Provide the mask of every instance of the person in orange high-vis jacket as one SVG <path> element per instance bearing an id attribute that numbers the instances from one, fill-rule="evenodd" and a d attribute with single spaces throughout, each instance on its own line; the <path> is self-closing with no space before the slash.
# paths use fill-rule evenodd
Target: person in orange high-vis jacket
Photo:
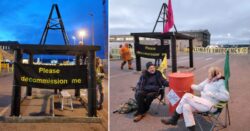
<path id="1" fill-rule="evenodd" d="M 131 55 L 131 52 L 129 48 L 129 44 L 128 43 L 124 43 L 126 44 L 120 49 L 121 57 L 123 61 L 121 64 L 121 69 L 123 69 L 123 67 L 126 63 L 127 61 L 128 63 L 128 69 L 133 70 L 132 65 L 132 59 L 133 59 Z"/>

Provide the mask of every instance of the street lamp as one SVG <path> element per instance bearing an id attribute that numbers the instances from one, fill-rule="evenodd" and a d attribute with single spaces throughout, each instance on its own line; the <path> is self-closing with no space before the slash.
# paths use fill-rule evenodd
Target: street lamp
<path id="1" fill-rule="evenodd" d="M 81 41 L 82 45 L 84 44 L 83 41 L 83 37 L 86 37 L 87 34 L 85 30 L 81 30 L 80 32 L 79 30 L 79 36 L 81 37 Z"/>
<path id="2" fill-rule="evenodd" d="M 89 13 L 90 17 L 91 15 L 92 21 L 92 44 L 93 46 L 95 42 L 94 37 L 94 17 L 93 13 Z"/>
<path id="3" fill-rule="evenodd" d="M 72 38 L 74 42 L 73 44 L 75 45 L 75 43 L 76 37 L 74 36 L 72 36 Z"/>

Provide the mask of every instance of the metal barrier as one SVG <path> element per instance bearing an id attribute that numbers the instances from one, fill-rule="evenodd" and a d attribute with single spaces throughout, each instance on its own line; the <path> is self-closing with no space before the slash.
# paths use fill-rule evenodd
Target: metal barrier
<path id="1" fill-rule="evenodd" d="M 10 63 L 0 62 L 1 63 L 0 66 L 1 70 L 0 68 L 0 73 L 4 70 L 8 72 L 12 72 L 12 68 L 11 70 L 10 66 L 11 68 Z"/>
<path id="2" fill-rule="evenodd" d="M 248 47 L 234 48 L 210 48 L 198 47 L 194 47 L 193 50 L 193 52 L 198 53 L 218 53 L 225 54 L 227 49 L 228 49 L 230 54 L 247 54 L 249 53 L 249 49 Z M 190 49 L 186 48 L 185 47 L 184 52 L 188 52 L 189 50 Z"/>
<path id="3" fill-rule="evenodd" d="M 12 68 L 10 63 L 6 62 L 4 62 L 2 53 L 0 51 L 0 75 L 4 70 L 7 71 L 9 74 L 9 72 L 13 72 Z M 10 69 L 10 67 L 11 67 L 11 68 Z"/>
<path id="4" fill-rule="evenodd" d="M 121 59 L 121 57 L 119 53 L 119 48 L 114 48 L 112 49 L 111 50 L 110 54 L 112 57 L 112 59 L 119 60 L 117 59 Z"/>
<path id="5" fill-rule="evenodd" d="M 119 51 L 121 49 L 117 48 L 112 48 L 110 52 L 110 56 L 111 55 L 113 60 L 117 60 L 121 59 L 121 57 Z M 134 48 L 131 48 L 130 50 L 133 58 L 135 58 Z"/>

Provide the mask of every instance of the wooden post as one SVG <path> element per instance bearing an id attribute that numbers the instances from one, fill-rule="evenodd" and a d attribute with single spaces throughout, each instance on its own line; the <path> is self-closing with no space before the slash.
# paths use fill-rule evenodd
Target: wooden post
<path id="1" fill-rule="evenodd" d="M 176 50 L 176 40 L 174 36 L 172 34 L 171 39 L 171 46 L 172 60 L 172 72 L 177 72 L 177 65 Z"/>
<path id="2" fill-rule="evenodd" d="M 2 72 L 2 62 L 0 58 L 0 76 Z"/>
<path id="3" fill-rule="evenodd" d="M 10 72 L 9 68 L 10 64 L 8 63 L 6 63 L 7 72 L 9 73 Z"/>
<path id="4" fill-rule="evenodd" d="M 2 72 L 2 58 L 3 60 L 2 56 L 2 52 L 0 52 L 0 76 Z"/>
<path id="5" fill-rule="evenodd" d="M 21 89 L 20 82 L 19 84 L 16 77 L 15 76 L 18 62 L 20 64 L 22 61 L 22 54 L 20 49 L 16 49 L 14 52 L 15 56 L 15 60 L 14 65 L 15 66 L 13 83 L 12 95 L 11 108 L 11 116 L 19 116 L 20 114 L 20 110 L 21 94 Z"/>
<path id="6" fill-rule="evenodd" d="M 32 96 L 32 87 L 31 86 L 27 86 L 26 95 L 27 96 Z M 32 65 L 33 63 L 33 54 L 29 54 L 29 63 L 28 64 Z"/>
<path id="7" fill-rule="evenodd" d="M 88 67 L 88 116 L 91 117 L 96 116 L 97 112 L 96 111 L 96 70 L 95 51 L 91 50 L 88 53 L 88 65 L 87 63 Z"/>
<path id="8" fill-rule="evenodd" d="M 80 88 L 76 88 L 75 91 L 75 97 L 80 97 Z M 75 63 L 76 65 L 80 65 L 80 56 L 76 56 L 76 60 Z"/>
<path id="9" fill-rule="evenodd" d="M 141 71 L 141 61 L 140 56 L 139 56 L 136 54 L 137 50 L 137 45 L 140 44 L 139 41 L 139 37 L 138 36 L 134 36 L 134 42 L 135 40 L 134 46 L 134 50 L 136 57 L 136 69 L 137 71 Z"/>
<path id="10" fill-rule="evenodd" d="M 194 67 L 193 66 L 193 41 L 191 38 L 189 41 L 189 54 L 190 64 L 190 68 Z"/>

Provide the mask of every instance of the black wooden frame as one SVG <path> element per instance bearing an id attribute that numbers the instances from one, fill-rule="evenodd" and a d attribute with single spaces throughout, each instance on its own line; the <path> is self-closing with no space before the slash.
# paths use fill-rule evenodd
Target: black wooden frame
<path id="1" fill-rule="evenodd" d="M 14 72 L 13 87 L 12 91 L 11 112 L 11 116 L 18 116 L 20 115 L 21 95 L 21 89 L 20 82 L 19 84 L 15 75 L 15 69 L 17 65 L 16 63 L 22 63 L 22 59 L 23 53 L 25 53 L 29 54 L 29 64 L 33 64 L 33 56 L 36 54 L 60 55 L 69 55 L 76 56 L 76 65 L 78 65 L 81 63 L 79 62 L 81 55 L 84 60 L 88 58 L 88 61 L 86 61 L 87 65 L 87 70 L 89 75 L 87 76 L 88 82 L 88 116 L 90 117 L 94 117 L 97 115 L 96 106 L 96 69 L 95 71 L 96 63 L 95 59 L 96 57 L 95 52 L 99 50 L 100 50 L 100 46 L 94 46 L 80 45 L 76 46 L 66 45 L 36 45 L 26 44 L 18 45 L 19 44 L 11 46 L 11 48 L 15 50 L 14 51 L 15 58 L 14 65 Z M 26 94 L 31 95 L 30 89 Z M 27 86 L 28 89 L 35 88 L 33 87 Z M 77 93 L 76 91 L 77 95 L 80 95 Z M 40 87 L 35 87 L 38 88 Z M 81 89 L 76 89 L 79 90 Z"/>
<path id="2" fill-rule="evenodd" d="M 192 69 L 193 65 L 193 40 L 194 38 L 190 36 L 181 33 L 175 32 L 169 32 L 165 33 L 157 32 L 146 32 L 144 33 L 131 33 L 131 34 L 134 38 L 134 46 L 136 47 L 137 44 L 140 44 L 140 37 L 150 38 L 159 39 L 161 40 L 161 44 L 163 44 L 162 40 L 163 42 L 166 39 L 170 39 L 171 41 L 171 49 L 172 67 L 172 72 L 177 72 L 177 64 L 176 47 L 176 40 L 188 40 L 189 42 L 189 57 L 190 63 L 189 65 Z M 140 56 L 136 55 L 136 69 L 137 71 L 141 71 L 141 61 Z M 136 49 L 135 47 L 135 51 L 136 53 Z"/>

